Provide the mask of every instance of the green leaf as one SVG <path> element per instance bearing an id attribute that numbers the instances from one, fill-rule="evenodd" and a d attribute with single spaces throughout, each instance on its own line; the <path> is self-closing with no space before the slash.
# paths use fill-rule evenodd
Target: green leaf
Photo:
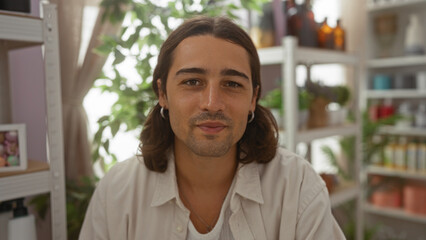
<path id="1" fill-rule="evenodd" d="M 120 51 L 117 49 L 115 49 L 114 52 L 115 59 L 113 63 L 113 65 L 116 65 L 124 61 L 125 59 L 125 55 L 122 54 L 121 51 Z"/>
<path id="2" fill-rule="evenodd" d="M 103 56 L 107 56 L 111 51 L 111 46 L 107 44 L 103 44 L 94 49 L 94 52 L 98 54 Z"/>
<path id="3" fill-rule="evenodd" d="M 110 139 L 106 140 L 103 144 L 103 147 L 108 154 L 109 152 L 109 142 L 110 144 L 109 140 Z"/>
<path id="4" fill-rule="evenodd" d="M 119 121 L 116 120 L 112 122 L 110 126 L 111 130 L 112 137 L 116 137 L 115 136 L 119 130 L 120 129 L 120 125 L 121 125 Z"/>
<path id="5" fill-rule="evenodd" d="M 109 115 L 105 115 L 101 117 L 97 120 L 97 123 L 101 123 L 101 124 L 106 121 L 108 121 L 110 116 Z"/>

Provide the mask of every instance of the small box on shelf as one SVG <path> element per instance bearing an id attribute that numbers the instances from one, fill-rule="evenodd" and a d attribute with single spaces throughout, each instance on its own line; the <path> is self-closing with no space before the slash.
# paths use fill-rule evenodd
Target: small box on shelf
<path id="1" fill-rule="evenodd" d="M 26 170 L 27 166 L 26 139 L 25 126 L 24 124 L 0 124 L 0 172 L 7 172 L 21 170 Z"/>

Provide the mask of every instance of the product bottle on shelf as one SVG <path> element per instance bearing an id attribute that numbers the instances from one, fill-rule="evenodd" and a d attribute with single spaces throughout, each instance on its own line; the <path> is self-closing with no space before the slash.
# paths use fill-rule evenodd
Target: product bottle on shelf
<path id="1" fill-rule="evenodd" d="M 384 152 L 383 163 L 384 167 L 391 168 L 395 167 L 394 166 L 395 152 L 395 138 L 391 136 L 390 135 L 390 139 L 388 143 L 384 148 Z"/>
<path id="2" fill-rule="evenodd" d="M 368 109 L 368 113 L 370 121 L 375 122 L 379 119 L 379 111 L 380 105 L 378 101 L 379 100 L 372 100 L 370 105 Z"/>
<path id="3" fill-rule="evenodd" d="M 373 165 L 377 166 L 381 166 L 383 165 L 382 156 L 381 151 L 382 153 L 382 149 L 379 149 L 372 153 L 370 160 L 370 163 Z M 372 142 L 377 145 L 381 143 L 382 141 L 382 137 L 379 135 L 374 135 L 372 138 Z"/>
<path id="4" fill-rule="evenodd" d="M 28 211 L 23 202 L 25 200 L 22 198 L 16 200 L 17 205 L 13 211 L 13 219 L 9 220 L 8 227 L 8 240 L 21 240 L 23 239 L 28 240 L 36 240 L 36 233 L 35 220 L 34 215 L 28 214 Z"/>
<path id="5" fill-rule="evenodd" d="M 417 159 L 418 164 L 418 168 L 419 172 L 425 173 L 426 175 L 426 139 L 422 139 L 418 146 Z"/>
<path id="6" fill-rule="evenodd" d="M 406 170 L 406 166 L 407 166 L 406 162 L 407 144 L 407 138 L 405 137 L 399 137 L 399 139 L 398 144 L 395 145 L 394 150 L 394 165 L 395 169 L 400 170 Z"/>
<path id="7" fill-rule="evenodd" d="M 421 55 L 425 53 L 425 48 L 424 35 L 423 28 L 420 21 L 419 16 L 416 14 L 411 14 L 410 17 L 409 23 L 406 29 L 405 42 L 405 53 L 408 55 Z"/>
<path id="8" fill-rule="evenodd" d="M 418 105 L 418 109 L 415 115 L 415 126 L 421 128 L 426 128 L 426 103 L 420 103 L 422 104 Z"/>
<path id="9" fill-rule="evenodd" d="M 396 122 L 396 127 L 401 128 L 408 128 L 412 126 L 413 119 L 413 115 L 410 102 L 406 101 L 400 104 L 398 108 L 398 114 L 403 117 L 400 119 Z"/>
<path id="10" fill-rule="evenodd" d="M 334 49 L 337 50 L 344 51 L 345 49 L 346 42 L 345 37 L 345 30 L 342 28 L 340 19 L 337 20 L 337 24 L 336 26 L 333 30 L 334 45 Z"/>
<path id="11" fill-rule="evenodd" d="M 394 106 L 392 104 L 392 99 L 386 98 L 383 103 L 379 108 L 379 118 L 385 118 L 393 115 L 394 113 Z"/>
<path id="12" fill-rule="evenodd" d="M 321 48 L 330 49 L 334 49 L 334 45 L 333 30 L 328 24 L 327 22 L 327 18 L 326 16 L 320 27 L 318 31 L 318 37 L 319 47 Z"/>
<path id="13" fill-rule="evenodd" d="M 272 10 L 272 3 L 265 3 L 262 10 L 264 15 L 260 15 L 253 13 L 251 17 L 252 25 L 250 29 L 250 35 L 256 48 L 264 48 L 274 46 L 275 42 L 274 22 Z"/>
<path id="14" fill-rule="evenodd" d="M 306 0 L 302 5 L 296 5 L 296 7 L 288 9 L 288 18 L 289 16 L 288 26 L 289 34 L 298 38 L 299 44 L 300 46 L 313 47 L 318 47 L 318 40 L 317 31 L 318 33 L 317 24 L 314 18 L 314 14 L 311 8 L 310 0 Z"/>
<path id="15" fill-rule="evenodd" d="M 418 144 L 416 140 L 415 139 L 411 139 L 408 144 L 407 147 L 407 170 L 410 171 L 416 171 L 417 169 L 417 153 L 418 149 L 417 148 Z"/>

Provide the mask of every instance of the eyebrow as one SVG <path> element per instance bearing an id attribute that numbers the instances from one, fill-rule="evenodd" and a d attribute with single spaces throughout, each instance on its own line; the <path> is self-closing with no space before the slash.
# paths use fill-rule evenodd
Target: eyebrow
<path id="1" fill-rule="evenodd" d="M 224 76 L 236 76 L 244 78 L 248 80 L 249 80 L 249 77 L 245 74 L 242 72 L 238 71 L 234 69 L 224 69 L 221 71 L 221 75 Z"/>
<path id="2" fill-rule="evenodd" d="M 207 72 L 205 69 L 199 68 L 183 68 L 178 71 L 177 71 L 175 75 L 177 76 L 177 75 L 189 73 L 204 74 L 208 73 Z"/>
<path id="3" fill-rule="evenodd" d="M 249 77 L 245 74 L 242 72 L 232 69 L 227 68 L 225 69 L 224 69 L 219 73 L 223 76 L 236 76 L 244 78 L 248 80 L 249 80 Z M 175 75 L 177 76 L 177 75 L 190 73 L 201 74 L 206 74 L 207 72 L 207 70 L 202 68 L 183 68 L 179 70 L 178 70 Z"/>

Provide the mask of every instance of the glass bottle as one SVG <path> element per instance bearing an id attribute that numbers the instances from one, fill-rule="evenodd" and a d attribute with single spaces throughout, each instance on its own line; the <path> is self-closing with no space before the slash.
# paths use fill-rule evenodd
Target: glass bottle
<path id="1" fill-rule="evenodd" d="M 297 12 L 297 10 L 296 5 L 294 0 L 285 0 L 283 3 L 283 8 L 285 19 L 285 28 L 286 28 L 284 32 L 285 36 L 295 36 L 295 31 L 290 21 L 291 16 L 294 16 Z M 292 29 L 289 28 L 291 27 Z"/>
<path id="2" fill-rule="evenodd" d="M 345 30 L 342 28 L 340 19 L 338 19 L 337 22 L 337 24 L 333 31 L 334 45 L 334 49 L 337 50 L 344 51 L 345 49 Z"/>
<path id="3" fill-rule="evenodd" d="M 391 168 L 395 167 L 394 166 L 394 162 L 395 156 L 394 157 L 395 151 L 395 146 L 396 146 L 394 137 L 391 136 L 390 135 L 388 144 L 384 146 L 384 156 L 383 161 L 384 167 Z"/>
<path id="4" fill-rule="evenodd" d="M 319 46 L 320 48 L 333 49 L 334 47 L 333 30 L 327 23 L 327 18 L 326 16 L 320 27 L 318 33 L 318 38 Z"/>
<path id="5" fill-rule="evenodd" d="M 406 155 L 407 151 L 407 138 L 402 136 L 399 138 L 398 145 L 397 143 L 394 147 L 394 167 L 399 170 L 405 170 L 407 165 L 407 159 Z"/>
<path id="6" fill-rule="evenodd" d="M 409 23 L 406 29 L 405 40 L 404 44 L 405 46 L 405 54 L 408 55 L 421 55 L 425 53 L 424 34 L 424 33 L 420 18 L 417 14 L 411 14 L 410 17 Z"/>
<path id="7" fill-rule="evenodd" d="M 413 139 L 411 139 L 407 146 L 407 170 L 412 171 L 416 171 L 417 169 L 417 149 L 418 145 L 417 140 Z"/>
<path id="8" fill-rule="evenodd" d="M 299 44 L 300 46 L 313 47 L 318 47 L 318 38 L 317 33 L 318 31 L 317 24 L 314 19 L 314 14 L 311 8 L 310 0 L 306 0 L 302 5 L 297 5 L 293 8 L 290 8 L 288 13 L 289 19 L 288 24 L 289 34 L 298 38 Z"/>
<path id="9" fill-rule="evenodd" d="M 256 48 L 261 48 L 270 47 L 275 45 L 275 36 L 273 19 L 272 4 L 270 3 L 265 3 L 262 10 L 264 14 L 260 15 L 253 13 L 252 20 L 252 26 L 250 30 L 250 35 Z"/>

